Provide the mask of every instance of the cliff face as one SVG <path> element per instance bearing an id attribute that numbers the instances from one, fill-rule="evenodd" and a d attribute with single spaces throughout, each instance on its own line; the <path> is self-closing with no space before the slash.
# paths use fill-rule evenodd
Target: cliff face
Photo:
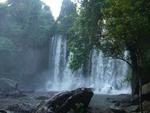
<path id="1" fill-rule="evenodd" d="M 69 0 L 63 0 L 61 10 L 59 17 L 59 18 L 63 18 L 70 15 L 77 10 L 75 10 L 76 8 L 74 4 L 74 3 Z"/>
<path id="2" fill-rule="evenodd" d="M 57 20 L 57 23 L 56 34 L 59 34 L 66 35 L 70 27 L 72 27 L 75 19 L 74 17 L 77 15 L 76 11 L 76 7 L 74 3 L 69 0 L 63 0 L 61 8 L 60 14 Z"/>

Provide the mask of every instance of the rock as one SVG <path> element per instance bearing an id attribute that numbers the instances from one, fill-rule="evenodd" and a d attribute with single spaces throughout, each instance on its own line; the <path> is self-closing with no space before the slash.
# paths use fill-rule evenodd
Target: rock
<path id="1" fill-rule="evenodd" d="M 40 96 L 35 98 L 38 100 L 46 100 L 50 98 L 46 96 L 45 96 Z"/>
<path id="2" fill-rule="evenodd" d="M 4 78 L 0 78 L 0 96 L 3 97 L 9 97 L 7 96 L 14 98 L 22 97 L 26 95 L 22 93 L 18 88 L 18 84 L 14 81 L 10 79 Z"/>
<path id="3" fill-rule="evenodd" d="M 15 83 L 13 80 L 5 78 L 0 78 L 0 90 L 1 92 L 10 91 L 14 90 L 16 85 L 16 81 Z"/>
<path id="4" fill-rule="evenodd" d="M 146 111 L 150 112 L 150 101 L 145 101 L 141 104 L 143 104 L 143 108 L 145 112 Z"/>
<path id="5" fill-rule="evenodd" d="M 9 113 L 5 110 L 0 110 L 0 113 Z"/>
<path id="6" fill-rule="evenodd" d="M 17 83 L 10 79 L 4 78 L 0 78 L 0 91 L 3 95 L 3 93 L 8 93 L 16 90 Z"/>
<path id="7" fill-rule="evenodd" d="M 148 94 L 149 93 L 150 95 L 150 82 L 142 86 L 142 94 Z"/>
<path id="8" fill-rule="evenodd" d="M 89 108 L 87 112 L 88 113 L 114 113 L 110 108 L 102 106 L 103 107 L 97 107 L 99 108 L 95 107 L 97 108 L 93 107 L 95 108 Z"/>
<path id="9" fill-rule="evenodd" d="M 145 100 L 150 101 L 150 93 L 146 93 L 148 94 L 143 94 L 142 97 L 143 102 Z"/>
<path id="10" fill-rule="evenodd" d="M 134 95 L 131 99 L 131 103 L 134 105 L 138 104 L 139 100 L 139 99 L 138 95 Z"/>
<path id="11" fill-rule="evenodd" d="M 7 110 L 11 111 L 15 113 L 33 113 L 34 110 L 36 110 L 32 108 L 31 105 L 23 103 L 24 104 L 16 104 L 9 106 L 8 106 Z"/>
<path id="12" fill-rule="evenodd" d="M 69 91 L 65 92 L 64 92 L 57 94 L 48 100 L 47 99 L 46 105 L 43 106 L 50 106 L 53 111 L 54 111 L 58 108 L 57 107 L 62 105 L 69 97 L 73 95 L 73 92 L 72 91 L 68 92 Z"/>
<path id="13" fill-rule="evenodd" d="M 0 113 L 15 113 L 10 111 L 4 110 L 0 110 Z"/>
<path id="14" fill-rule="evenodd" d="M 131 106 L 125 107 L 122 109 L 128 113 L 135 112 L 139 110 L 139 105 L 133 105 Z"/>
<path id="15" fill-rule="evenodd" d="M 140 96 L 136 95 L 132 97 L 134 98 L 131 99 L 131 104 L 133 105 L 137 105 L 139 102 L 139 97 Z M 149 101 L 150 101 L 150 93 L 146 93 L 148 94 L 142 94 L 142 101 L 146 101 L 144 100 Z"/>
<path id="16" fill-rule="evenodd" d="M 114 113 L 127 113 L 122 109 L 112 109 L 111 107 L 111 111 Z"/>
<path id="17" fill-rule="evenodd" d="M 91 99 L 93 95 L 93 93 L 91 89 L 89 88 L 80 88 L 75 90 L 74 90 L 61 93 L 58 94 L 53 97 L 45 102 L 45 103 L 39 106 L 37 111 L 35 112 L 38 113 L 65 113 L 69 112 L 71 110 L 75 110 L 79 107 L 83 107 L 83 109 L 87 109 L 88 106 Z"/>
<path id="18" fill-rule="evenodd" d="M 78 93 L 78 91 L 76 92 L 66 100 L 60 108 L 59 107 L 57 111 L 56 109 L 56 113 L 67 113 L 72 107 L 72 109 L 76 109 L 77 107 L 77 105 L 84 105 L 81 107 L 84 107 L 86 109 L 88 106 L 93 94 L 90 90 L 85 89 L 81 89 L 81 91 L 80 89 Z"/>
<path id="19" fill-rule="evenodd" d="M 115 104 L 111 106 L 110 105 L 110 110 L 114 113 L 126 113 L 126 112 L 123 108 L 119 106 L 115 106 Z"/>

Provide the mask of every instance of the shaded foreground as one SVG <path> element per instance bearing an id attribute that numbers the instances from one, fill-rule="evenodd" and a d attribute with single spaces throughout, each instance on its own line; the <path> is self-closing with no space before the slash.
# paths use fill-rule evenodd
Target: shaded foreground
<path id="1" fill-rule="evenodd" d="M 75 104 L 73 105 L 77 105 L 76 110 L 70 109 L 65 112 L 68 113 L 137 113 L 139 109 L 137 103 L 138 103 L 137 100 L 138 100 L 135 95 L 134 99 L 132 96 L 128 95 L 97 95 L 95 94 L 92 98 L 88 108 L 87 107 L 87 111 L 82 109 L 84 105 L 80 104 L 82 103 Z M 43 112 L 44 111 L 39 111 L 39 108 L 47 103 L 49 99 L 57 93 L 55 92 L 23 92 L 25 93 L 20 93 L 5 95 L 0 94 L 0 108 L 1 110 L 5 110 L 7 112 L 1 111 L 0 112 L 1 113 L 53 113 L 53 111 Z M 70 104 L 66 104 L 67 106 L 71 106 L 71 104 L 77 100 L 75 98 L 75 101 L 69 100 Z M 81 102 L 85 99 L 83 99 L 84 95 L 82 98 L 78 98 Z M 55 106 L 55 108 L 58 108 L 60 106 Z M 60 113 L 63 112 L 65 113 L 64 110 L 62 111 L 60 111 Z M 56 95 L 54 99 L 57 98 Z M 88 106 L 88 101 L 87 104 L 86 106 Z M 77 94 L 81 94 L 83 93 L 79 93 Z M 69 94 L 66 92 L 65 92 L 65 93 Z M 78 96 L 81 97 L 81 96 L 82 95 Z M 88 98 L 87 96 L 86 98 Z M 148 113 L 147 111 L 146 113 Z"/>

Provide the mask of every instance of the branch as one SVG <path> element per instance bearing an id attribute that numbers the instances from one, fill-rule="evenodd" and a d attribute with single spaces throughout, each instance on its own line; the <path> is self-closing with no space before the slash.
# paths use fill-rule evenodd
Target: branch
<path id="1" fill-rule="evenodd" d="M 124 61 L 132 68 L 133 67 L 132 63 L 131 63 L 127 60 L 123 58 L 119 57 L 115 57 L 115 59 L 118 59 Z"/>

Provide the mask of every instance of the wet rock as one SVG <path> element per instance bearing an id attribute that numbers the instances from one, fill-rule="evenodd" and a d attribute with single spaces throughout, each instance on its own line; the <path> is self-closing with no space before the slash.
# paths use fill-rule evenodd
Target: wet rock
<path id="1" fill-rule="evenodd" d="M 39 106 L 37 111 L 35 112 L 38 113 L 54 113 L 52 112 L 59 113 L 66 113 L 70 111 L 71 110 L 75 110 L 79 107 L 81 107 L 86 110 L 93 95 L 93 93 L 91 89 L 87 88 L 80 88 L 75 90 L 74 90 L 61 93 L 58 94 L 53 97 L 45 102 L 44 104 Z"/>
<path id="2" fill-rule="evenodd" d="M 143 103 L 143 107 L 144 111 L 146 111 L 150 112 L 150 101 L 144 101 Z"/>
<path id="3" fill-rule="evenodd" d="M 122 109 L 128 113 L 135 112 L 137 112 L 139 109 L 139 105 L 133 105 L 131 106 L 125 107 Z"/>
<path id="4" fill-rule="evenodd" d="M 135 105 L 139 104 L 139 97 L 140 96 L 136 95 L 132 97 L 134 98 L 131 99 L 131 105 Z M 142 101 L 150 101 L 150 93 L 146 94 L 142 94 Z"/>
<path id="5" fill-rule="evenodd" d="M 138 95 L 134 95 L 131 99 L 131 104 L 135 105 L 138 104 L 139 100 L 139 99 Z"/>
<path id="6" fill-rule="evenodd" d="M 13 91 L 6 94 L 4 96 L 8 97 L 15 98 L 25 97 L 26 95 L 23 93 L 17 90 L 15 91 Z"/>
<path id="7" fill-rule="evenodd" d="M 143 94 L 142 96 L 142 100 L 145 101 L 145 100 L 150 101 L 150 93 L 146 93 L 148 94 Z"/>
<path id="8" fill-rule="evenodd" d="M 10 111 L 4 110 L 0 110 L 0 113 L 15 113 Z"/>
<path id="9" fill-rule="evenodd" d="M 33 113 L 35 109 L 32 108 L 30 104 L 26 104 L 25 103 L 21 104 L 16 104 L 9 106 L 8 106 L 7 110 L 11 111 L 15 113 Z"/>
<path id="10" fill-rule="evenodd" d="M 0 90 L 1 94 L 5 94 L 16 90 L 17 83 L 14 81 L 10 79 L 4 78 L 0 78 Z"/>
<path id="11" fill-rule="evenodd" d="M 46 96 L 45 96 L 40 96 L 35 98 L 38 100 L 46 100 L 50 98 Z"/>
<path id="12" fill-rule="evenodd" d="M 71 109 L 71 108 L 74 109 L 75 109 L 79 106 L 77 105 L 81 106 L 86 109 L 88 106 L 90 101 L 93 94 L 91 91 L 84 89 L 82 90 L 81 88 L 81 91 L 80 91 L 76 93 L 75 93 L 66 100 L 60 108 L 59 107 L 57 111 L 56 109 L 56 113 L 65 113 Z"/>
<path id="13" fill-rule="evenodd" d="M 10 79 L 4 78 L 0 78 L 0 96 L 1 98 L 8 97 L 17 98 L 25 96 L 25 94 L 21 92 L 18 88 L 18 84 L 14 81 Z"/>
<path id="14" fill-rule="evenodd" d="M 5 110 L 0 110 L 0 113 L 9 113 Z"/>
<path id="15" fill-rule="evenodd" d="M 150 95 L 150 82 L 142 86 L 142 94 L 148 94 L 149 93 Z"/>
<path id="16" fill-rule="evenodd" d="M 106 107 L 102 106 L 104 107 L 100 107 L 96 108 L 98 107 L 93 108 L 89 108 L 87 112 L 88 113 L 114 113 L 110 108 Z"/>
<path id="17" fill-rule="evenodd" d="M 114 113 L 126 113 L 126 111 L 122 109 L 115 109 L 111 108 L 111 111 Z"/>

